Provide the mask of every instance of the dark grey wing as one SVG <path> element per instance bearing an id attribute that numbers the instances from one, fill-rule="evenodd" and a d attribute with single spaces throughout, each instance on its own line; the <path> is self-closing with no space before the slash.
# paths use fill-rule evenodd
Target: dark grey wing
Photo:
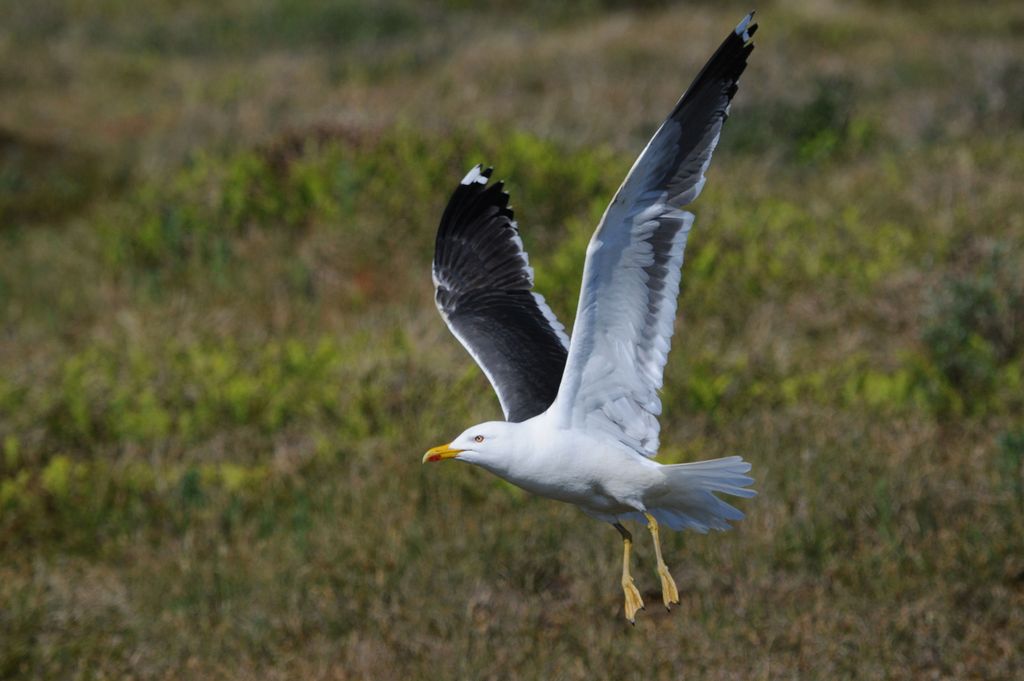
<path id="1" fill-rule="evenodd" d="M 501 182 L 487 185 L 492 170 L 475 166 L 463 179 L 453 194 L 442 216 L 436 239 L 433 272 L 436 305 L 449 328 L 482 369 L 496 392 L 507 420 L 515 422 L 524 421 L 546 410 L 555 399 L 566 361 L 569 338 L 541 295 L 533 292 L 533 273 Z"/>

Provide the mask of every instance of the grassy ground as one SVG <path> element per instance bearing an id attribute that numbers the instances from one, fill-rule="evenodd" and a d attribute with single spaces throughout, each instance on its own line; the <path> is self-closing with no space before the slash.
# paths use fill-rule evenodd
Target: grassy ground
<path id="1" fill-rule="evenodd" d="M 527 3 L 286 0 L 124 3 L 42 1 L 0 5 L 0 620 L 0 678 L 620 679 L 851 678 L 1012 679 L 1024 665 L 1024 203 L 1024 8 L 1018 3 L 767 2 L 758 7 L 762 29 L 705 191 L 688 249 L 678 331 L 666 374 L 663 460 L 678 461 L 741 453 L 753 463 L 760 496 L 742 506 L 749 516 L 733 533 L 664 538 L 684 602 L 669 615 L 650 607 L 633 630 L 622 620 L 618 536 L 569 507 L 537 500 L 469 466 L 421 467 L 423 450 L 500 411 L 491 390 L 432 309 L 428 270 L 434 229 L 449 190 L 471 164 L 488 161 L 507 180 L 541 288 L 563 320 L 571 321 L 586 239 L 633 157 L 711 50 L 748 7 L 730 4 Z M 635 569 L 645 600 L 659 602 L 651 549 L 641 541 Z"/>

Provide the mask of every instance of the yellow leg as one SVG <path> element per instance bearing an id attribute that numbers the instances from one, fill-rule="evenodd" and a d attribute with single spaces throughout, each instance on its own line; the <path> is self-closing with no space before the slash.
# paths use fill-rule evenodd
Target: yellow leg
<path id="1" fill-rule="evenodd" d="M 626 617 L 630 623 L 635 625 L 635 615 L 638 610 L 644 609 L 644 605 L 640 594 L 635 585 L 630 573 L 630 557 L 632 542 L 632 535 L 626 528 L 619 523 L 614 523 L 615 527 L 623 537 L 623 564 L 621 584 L 624 592 L 625 600 L 624 608 Z"/>
<path id="2" fill-rule="evenodd" d="M 671 604 L 680 602 L 677 587 L 662 557 L 660 544 L 659 529 L 657 522 L 654 517 L 647 513 L 644 514 L 648 522 L 648 527 L 651 533 L 655 548 L 657 564 L 657 570 L 661 580 L 663 599 L 666 609 L 671 610 Z"/>

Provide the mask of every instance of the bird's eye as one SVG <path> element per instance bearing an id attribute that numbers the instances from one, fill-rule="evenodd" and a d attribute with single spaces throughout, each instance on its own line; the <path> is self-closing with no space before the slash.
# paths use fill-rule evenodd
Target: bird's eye
<path id="1" fill-rule="evenodd" d="M 478 435 L 474 437 L 474 441 L 477 443 L 482 443 L 485 439 L 483 435 Z"/>

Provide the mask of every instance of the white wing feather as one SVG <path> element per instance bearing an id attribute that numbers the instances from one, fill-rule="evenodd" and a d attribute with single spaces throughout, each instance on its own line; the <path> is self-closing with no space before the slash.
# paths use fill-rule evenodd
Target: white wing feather
<path id="1" fill-rule="evenodd" d="M 705 174 L 728 113 L 728 108 L 751 47 L 746 44 L 755 29 L 746 18 L 721 46 L 641 154 L 606 211 L 588 247 L 578 310 L 563 378 L 550 412 L 565 427 L 604 431 L 648 457 L 657 454 L 661 403 L 658 393 L 673 334 L 684 249 L 694 215 L 680 208 L 697 199 L 705 182 Z"/>

